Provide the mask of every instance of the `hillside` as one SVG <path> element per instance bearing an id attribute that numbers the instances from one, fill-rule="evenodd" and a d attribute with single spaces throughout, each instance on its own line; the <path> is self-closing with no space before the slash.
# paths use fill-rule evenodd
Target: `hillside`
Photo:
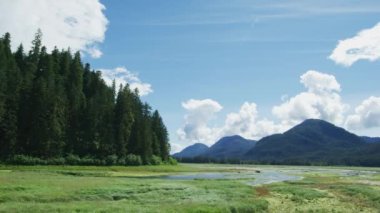
<path id="1" fill-rule="evenodd" d="M 380 166 L 380 144 L 378 138 L 364 137 L 360 137 L 330 123 L 322 120 L 314 119 L 308 119 L 290 129 L 282 134 L 276 134 L 265 137 L 256 142 L 237 135 L 222 138 L 209 148 L 202 150 L 202 154 L 198 154 L 188 155 L 186 162 L 220 162 L 233 163 L 246 162 L 250 163 L 291 164 L 297 164 L 334 165 L 349 165 Z M 191 145 L 182 152 L 194 149 Z"/>
<path id="2" fill-rule="evenodd" d="M 198 156 L 206 152 L 209 148 L 209 147 L 201 143 L 196 143 L 192 145 L 187 147 L 180 152 L 173 154 L 172 156 L 179 159 L 182 158 L 193 158 Z"/>
<path id="3" fill-rule="evenodd" d="M 257 145 L 252 149 L 246 153 L 245 158 L 251 160 L 262 162 L 295 163 L 329 162 L 338 164 L 340 163 L 344 163 L 346 157 L 355 150 L 358 150 L 366 145 L 365 144 L 360 137 L 332 124 L 322 120 L 313 119 L 309 119 L 296 126 L 282 134 L 278 134 L 266 137 L 257 142 Z"/>
<path id="4" fill-rule="evenodd" d="M 255 141 L 246 139 L 238 135 L 236 135 L 232 136 L 224 137 L 219 140 L 213 145 L 204 153 L 200 156 L 207 158 L 212 159 L 239 159 L 243 157 L 246 152 L 255 146 Z"/>

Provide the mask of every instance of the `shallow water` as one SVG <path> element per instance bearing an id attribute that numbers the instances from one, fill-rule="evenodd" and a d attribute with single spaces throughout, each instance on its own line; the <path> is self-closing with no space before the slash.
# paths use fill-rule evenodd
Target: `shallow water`
<path id="1" fill-rule="evenodd" d="M 285 172 L 273 170 L 265 170 L 258 173 L 255 171 L 233 172 L 229 172 L 221 173 L 223 172 L 207 173 L 198 173 L 186 174 L 170 175 L 162 177 L 166 179 L 179 180 L 186 180 L 207 179 L 234 179 L 247 180 L 246 183 L 250 185 L 257 185 L 273 183 L 278 182 L 298 180 L 302 179 L 302 176 L 297 175 L 289 174 Z"/>
<path id="2" fill-rule="evenodd" d="M 320 173 L 336 175 L 344 177 L 351 176 L 357 176 L 370 175 L 375 173 L 379 173 L 379 171 L 352 170 L 348 169 L 341 169 L 317 168 L 313 167 L 309 168 L 277 168 L 279 169 L 271 168 L 261 168 L 258 170 L 254 168 L 246 167 L 235 167 L 235 169 L 240 169 L 240 171 L 232 172 L 211 172 L 189 173 L 184 173 L 180 174 L 163 176 L 162 178 L 166 179 L 177 180 L 185 180 L 208 179 L 228 179 L 243 180 L 246 184 L 255 186 L 265 184 L 288 181 L 293 181 L 302 180 L 304 173 Z"/>

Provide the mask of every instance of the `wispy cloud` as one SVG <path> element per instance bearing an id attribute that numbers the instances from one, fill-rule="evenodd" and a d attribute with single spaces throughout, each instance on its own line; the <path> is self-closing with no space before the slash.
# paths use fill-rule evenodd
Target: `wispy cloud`
<path id="1" fill-rule="evenodd" d="M 329 0 L 313 1 L 310 0 L 302 1 L 289 0 L 285 1 L 250 1 L 238 0 L 236 1 L 220 2 L 208 1 L 198 5 L 198 9 L 196 13 L 188 13 L 176 14 L 153 20 L 147 20 L 141 23 L 142 25 L 165 26 L 177 26 L 200 25 L 224 25 L 247 24 L 252 24 L 258 21 L 266 21 L 282 19 L 293 19 L 311 16 L 338 15 L 347 14 L 359 14 L 380 13 L 380 2 L 368 1 L 362 1 L 359 3 L 340 0 L 333 2 Z"/>

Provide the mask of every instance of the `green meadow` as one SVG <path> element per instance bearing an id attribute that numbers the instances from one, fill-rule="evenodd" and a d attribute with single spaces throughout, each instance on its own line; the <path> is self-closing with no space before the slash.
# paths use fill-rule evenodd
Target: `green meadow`
<path id="1" fill-rule="evenodd" d="M 199 164 L 180 164 L 175 166 L 170 165 L 125 167 L 67 166 L 0 166 L 0 212 L 380 212 L 380 168 L 338 167 L 307 167 L 285 166 L 231 165 Z M 272 176 L 264 176 L 269 172 L 276 174 L 297 177 L 297 179 L 278 182 L 259 184 L 251 184 L 260 176 L 262 180 L 271 180 Z"/>

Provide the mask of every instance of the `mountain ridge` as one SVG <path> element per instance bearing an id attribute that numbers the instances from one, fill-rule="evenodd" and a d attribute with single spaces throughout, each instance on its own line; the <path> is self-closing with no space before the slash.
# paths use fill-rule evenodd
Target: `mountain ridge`
<path id="1" fill-rule="evenodd" d="M 304 121 L 281 134 L 275 134 L 264 137 L 257 141 L 249 140 L 237 135 L 224 137 L 220 139 L 201 155 L 194 156 L 198 162 L 207 162 L 211 161 L 215 162 L 250 163 L 280 164 L 327 165 L 351 165 L 380 166 L 380 138 L 361 136 L 360 137 L 344 129 L 326 121 L 317 119 L 308 119 Z M 239 139 L 254 142 L 252 147 L 248 148 L 240 148 L 239 143 Z M 218 151 L 221 145 L 223 151 Z M 231 150 L 225 150 L 231 147 Z M 226 156 L 225 152 L 229 153 Z"/>

